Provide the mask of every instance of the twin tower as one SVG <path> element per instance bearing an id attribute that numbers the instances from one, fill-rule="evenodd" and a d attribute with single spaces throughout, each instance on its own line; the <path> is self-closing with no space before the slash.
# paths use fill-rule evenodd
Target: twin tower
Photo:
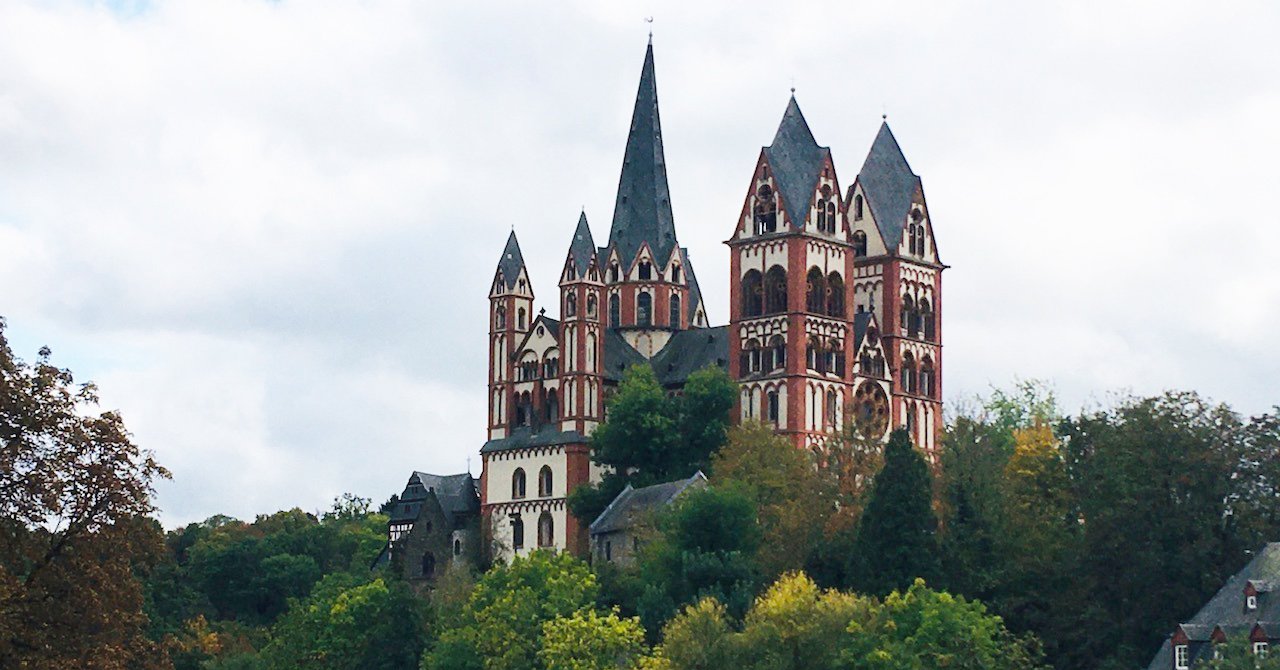
<path id="1" fill-rule="evenodd" d="M 649 364 L 664 387 L 677 393 L 691 373 L 712 364 L 725 369 L 741 385 L 736 417 L 764 422 L 802 448 L 814 447 L 849 423 L 872 439 L 884 439 L 892 428 L 905 427 L 925 453 L 935 455 L 941 419 L 941 264 L 920 178 L 912 172 L 887 124 L 882 124 L 862 167 L 848 188 L 841 189 L 830 149 L 818 145 L 793 96 L 771 144 L 761 150 L 744 202 L 727 243 L 731 256 L 729 325 L 710 326 L 696 274 L 676 235 L 662 144 L 652 45 L 646 50 L 607 245 L 597 247 L 584 213 L 578 220 L 560 276 L 558 320 L 534 309 L 534 293 L 514 231 L 506 242 L 490 291 L 490 327 L 488 440 L 482 448 L 481 508 L 495 540 L 509 554 L 541 547 L 585 551 L 587 538 L 565 507 L 565 496 L 577 485 L 600 478 L 589 456 L 589 434 L 604 419 L 605 403 L 630 365 Z"/>

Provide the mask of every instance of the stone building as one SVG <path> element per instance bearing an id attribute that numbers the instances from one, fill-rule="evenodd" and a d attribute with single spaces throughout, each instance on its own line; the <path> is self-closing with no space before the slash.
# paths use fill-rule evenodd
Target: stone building
<path id="1" fill-rule="evenodd" d="M 1280 543 L 1269 543 L 1239 572 L 1229 579 L 1223 587 L 1188 621 L 1179 625 L 1164 642 L 1148 667 L 1149 670 L 1188 670 L 1200 662 L 1216 658 L 1222 649 L 1218 645 L 1244 639 L 1253 655 L 1267 656 L 1280 641 Z"/>
<path id="2" fill-rule="evenodd" d="M 632 563 L 647 534 L 653 530 L 652 525 L 655 515 L 687 491 L 704 488 L 707 484 L 707 478 L 699 471 L 689 478 L 635 489 L 629 483 L 589 527 L 591 542 L 591 557 L 594 562 L 605 562 L 627 565 Z"/>
<path id="3" fill-rule="evenodd" d="M 514 230 L 504 246 L 489 292 L 488 437 L 482 448 L 481 503 L 499 557 L 543 547 L 586 553 L 589 538 L 565 507 L 566 494 L 601 475 L 589 458 L 589 435 L 604 418 L 606 400 L 628 366 L 648 363 L 666 388 L 677 393 L 691 372 L 710 365 L 725 369 L 742 387 L 734 416 L 768 423 L 802 449 L 815 445 L 850 421 L 872 438 L 885 439 L 892 428 L 905 427 L 924 452 L 934 456 L 942 420 L 941 263 L 920 178 L 912 171 L 887 123 L 882 123 L 858 172 L 846 187 L 838 179 L 832 151 L 817 142 L 793 94 L 771 143 L 759 152 L 739 215 L 726 214 L 731 273 L 729 325 L 711 326 L 689 250 L 679 244 L 669 189 L 658 106 L 653 47 L 645 52 L 607 243 L 597 247 L 585 211 L 577 218 L 562 265 L 553 318 L 535 306 L 534 289 Z"/>
<path id="4" fill-rule="evenodd" d="M 468 473 L 444 476 L 414 471 L 389 514 L 387 545 L 374 565 L 389 565 L 400 571 L 408 581 L 431 581 L 443 571 L 454 567 L 478 565 L 481 547 L 480 526 L 480 502 L 475 479 Z"/>

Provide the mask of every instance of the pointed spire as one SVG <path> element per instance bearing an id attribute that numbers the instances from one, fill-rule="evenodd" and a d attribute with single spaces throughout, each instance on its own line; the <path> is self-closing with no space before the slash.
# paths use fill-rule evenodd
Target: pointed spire
<path id="1" fill-rule="evenodd" d="M 652 44 L 646 51 L 621 173 L 608 245 L 617 249 L 623 263 L 629 265 L 642 244 L 647 242 L 655 255 L 665 261 L 677 243 L 675 233 L 660 127 Z"/>
<path id="2" fill-rule="evenodd" d="M 914 193 L 920 182 L 919 177 L 913 173 L 886 121 L 882 121 L 875 140 L 858 176 L 859 181 L 866 196 L 876 223 L 888 248 L 896 249 L 900 243 Z"/>
<path id="3" fill-rule="evenodd" d="M 800 109 L 793 92 L 771 145 L 765 148 L 765 153 L 784 202 L 784 206 L 793 226 L 801 227 L 806 218 L 806 212 L 813 197 L 828 149 L 818 145 Z"/>
<path id="4" fill-rule="evenodd" d="M 515 232 L 512 229 L 497 266 L 497 271 L 501 273 L 506 288 L 509 289 L 514 287 L 519 276 L 525 265 Z"/>
<path id="5" fill-rule="evenodd" d="M 596 252 L 596 248 L 585 213 L 584 211 L 580 216 L 569 249 L 569 257 L 572 258 L 574 264 L 575 278 L 586 277 L 592 257 Z"/>

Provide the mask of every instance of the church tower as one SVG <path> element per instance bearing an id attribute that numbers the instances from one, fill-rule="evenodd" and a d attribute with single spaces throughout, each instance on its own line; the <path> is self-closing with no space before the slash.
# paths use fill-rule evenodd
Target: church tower
<path id="1" fill-rule="evenodd" d="M 521 424 L 527 413 L 532 412 L 531 401 L 527 402 L 515 395 L 516 367 L 514 360 L 517 347 L 529 331 L 533 315 L 534 294 L 522 254 L 514 231 L 511 231 L 499 261 L 489 295 L 490 304 L 489 403 L 489 440 L 509 436 L 511 426 Z"/>
<path id="2" fill-rule="evenodd" d="M 871 313 L 883 327 L 884 344 L 893 380 L 892 397 L 893 425 L 907 427 L 915 444 L 935 456 L 942 425 L 942 355 L 941 336 L 942 292 L 941 275 L 946 266 L 940 261 L 921 179 L 911 169 L 887 123 L 882 123 L 868 156 L 847 195 L 847 214 L 858 271 L 853 283 L 853 298 L 856 311 Z"/>
<path id="3" fill-rule="evenodd" d="M 676 236 L 666 170 L 657 98 L 653 51 L 651 43 L 647 48 L 625 151 L 608 245 L 598 250 L 604 273 L 607 327 L 618 329 L 623 338 L 645 358 L 650 358 L 665 346 L 674 331 L 705 326 L 705 312 L 690 272 L 686 251 L 679 246 Z"/>
<path id="4" fill-rule="evenodd" d="M 561 300 L 562 388 L 563 417 L 560 428 L 564 430 L 575 430 L 588 436 L 602 418 L 603 364 L 602 360 L 604 287 L 603 275 L 597 262 L 596 247 L 584 212 L 580 217 L 570 245 L 560 280 Z"/>
<path id="5" fill-rule="evenodd" d="M 843 204 L 830 150 L 817 143 L 793 95 L 771 145 L 763 147 L 733 236 L 727 242 L 731 250 L 730 374 L 741 383 L 740 417 L 769 423 L 803 449 L 813 446 L 842 424 L 845 407 L 852 401 L 853 361 L 857 337 L 847 308 L 852 294 L 847 279 L 854 273 L 854 256 L 842 215 Z"/>

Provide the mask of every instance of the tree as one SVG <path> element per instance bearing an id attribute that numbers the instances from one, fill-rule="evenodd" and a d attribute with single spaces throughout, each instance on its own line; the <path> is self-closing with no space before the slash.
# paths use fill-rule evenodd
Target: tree
<path id="1" fill-rule="evenodd" d="M 677 424 L 680 447 L 667 472 L 659 476 L 664 480 L 686 477 L 699 470 L 708 470 L 712 456 L 726 443 L 731 421 L 730 414 L 738 395 L 738 387 L 725 370 L 712 366 L 690 373 L 677 402 Z"/>
<path id="2" fill-rule="evenodd" d="M 806 569 L 817 582 L 826 586 L 847 586 L 852 583 L 850 558 L 855 550 L 857 528 L 868 499 L 871 484 L 883 465 L 883 446 L 879 439 L 866 436 L 854 422 L 847 422 L 842 429 L 811 449 L 817 468 L 816 473 L 820 482 L 818 498 L 832 496 L 832 500 L 818 507 L 828 511 L 822 528 L 822 537 L 807 558 Z"/>
<path id="3" fill-rule="evenodd" d="M 712 473 L 718 485 L 735 486 L 749 497 L 757 508 L 762 540 L 757 558 L 762 574 L 772 580 L 786 571 L 800 569 L 821 540 L 824 526 L 835 505 L 834 488 L 814 467 L 809 456 L 770 428 L 758 422 L 747 422 L 730 430 L 726 445 L 712 458 Z"/>
<path id="4" fill-rule="evenodd" d="M 664 627 L 663 634 L 663 644 L 656 650 L 654 670 L 717 670 L 734 667 L 736 657 L 731 620 L 724 605 L 714 597 L 704 597 L 695 603 L 687 606 Z"/>
<path id="5" fill-rule="evenodd" d="M 757 599 L 745 618 L 742 632 L 739 637 L 739 667 L 755 670 L 820 670 L 842 668 L 840 653 L 851 626 L 865 625 L 875 611 L 875 601 L 852 594 L 833 590 L 822 590 L 803 573 L 791 573 L 782 577 Z"/>
<path id="6" fill-rule="evenodd" d="M 542 646 L 537 655 L 546 668 L 557 670 L 624 670 L 634 667 L 645 651 L 643 629 L 636 618 L 620 618 L 616 612 L 609 612 L 603 615 L 592 609 L 586 609 L 565 617 L 560 617 L 544 622 Z"/>
<path id="7" fill-rule="evenodd" d="M 403 583 L 388 582 L 380 578 L 365 582 L 351 575 L 336 573 L 323 579 L 308 598 L 291 601 L 289 609 L 272 628 L 272 640 L 261 652 L 267 668 L 282 670 L 309 668 L 320 670 L 411 670 L 416 667 L 426 641 L 425 628 L 426 613 L 423 602 L 414 596 Z"/>
<path id="8" fill-rule="evenodd" d="M 1272 655 L 1260 657 L 1253 653 L 1249 639 L 1245 636 L 1237 636 L 1234 640 L 1219 644 L 1214 648 L 1217 658 L 1212 657 L 1197 661 L 1194 665 L 1195 670 L 1280 670 L 1280 656 Z"/>
<path id="9" fill-rule="evenodd" d="M 159 557 L 163 540 L 158 525 L 143 518 L 153 512 L 154 481 L 169 474 L 133 442 L 117 412 L 95 413 L 98 398 L 93 384 L 76 384 L 71 371 L 53 366 L 49 349 L 42 348 L 34 365 L 13 356 L 0 319 L 0 667 L 50 668 L 61 667 L 125 668 L 163 665 L 165 655 L 144 635 L 147 626 L 141 585 L 135 575 L 148 569 Z"/>
<path id="10" fill-rule="evenodd" d="M 851 624 L 842 653 L 844 664 L 839 667 L 854 670 L 927 670 L 935 668 L 947 668 L 959 670 L 1032 670 L 1043 667 L 1037 641 L 1032 637 L 1016 637 L 1008 631 L 999 617 L 988 614 L 983 604 L 927 588 L 922 580 L 916 580 L 908 590 L 890 594 L 865 625 Z"/>
<path id="11" fill-rule="evenodd" d="M 913 447 L 905 430 L 899 429 L 892 433 L 885 449 L 885 465 L 873 482 L 868 503 L 858 530 L 856 549 L 857 568 L 851 571 L 856 577 L 857 591 L 881 595 L 908 586 L 918 577 L 933 578 L 938 572 L 937 524 L 932 509 L 932 484 L 928 467 L 921 456 Z"/>
<path id="12" fill-rule="evenodd" d="M 650 633 L 656 633 L 679 607 L 707 595 L 712 595 L 728 605 L 731 612 L 741 615 L 749 605 L 759 581 L 758 568 L 754 559 L 759 547 L 760 537 L 755 508 L 748 496 L 734 487 L 710 487 L 685 493 L 657 520 L 661 536 L 642 551 L 639 572 L 647 586 L 637 606 L 642 622 Z"/>
<path id="13" fill-rule="evenodd" d="M 588 566 L 567 554 L 535 551 L 526 556 L 516 556 L 510 565 L 498 565 L 481 577 L 471 595 L 456 626 L 441 633 L 438 645 L 424 656 L 422 667 L 431 670 L 479 669 L 488 670 L 531 670 L 545 668 L 538 655 L 543 643 L 543 624 L 559 617 L 569 617 L 591 607 L 597 596 L 598 587 Z"/>

